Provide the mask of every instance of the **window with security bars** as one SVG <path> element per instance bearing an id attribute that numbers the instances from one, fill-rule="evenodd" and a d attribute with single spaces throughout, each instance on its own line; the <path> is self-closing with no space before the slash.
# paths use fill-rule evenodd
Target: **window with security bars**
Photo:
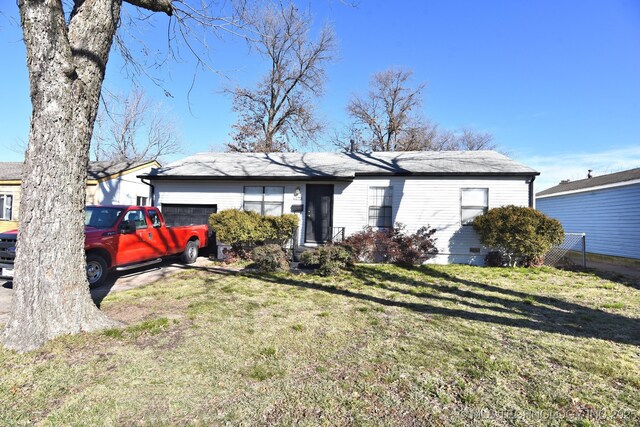
<path id="1" fill-rule="evenodd" d="M 251 211 L 256 212 L 262 215 L 280 216 L 283 212 L 284 198 L 284 187 L 278 186 L 246 186 L 244 189 L 244 194 L 243 209 L 246 211 Z"/>
<path id="2" fill-rule="evenodd" d="M 372 227 L 383 228 L 388 228 L 392 227 L 392 197 L 393 187 L 369 187 L 369 200 L 368 225 Z"/>
<path id="3" fill-rule="evenodd" d="M 461 225 L 471 225 L 476 217 L 487 212 L 488 208 L 488 188 L 466 188 L 461 190 Z"/>
<path id="4" fill-rule="evenodd" d="M 0 194 L 0 220 L 12 220 L 12 208 L 13 196 L 6 194 Z"/>

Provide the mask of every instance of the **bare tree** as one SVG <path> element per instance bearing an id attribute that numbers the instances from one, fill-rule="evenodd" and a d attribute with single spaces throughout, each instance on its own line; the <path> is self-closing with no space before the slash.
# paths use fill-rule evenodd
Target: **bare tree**
<path id="1" fill-rule="evenodd" d="M 76 0 L 70 3 L 59 0 L 18 0 L 29 74 L 32 112 L 28 145 L 23 173 L 20 209 L 21 214 L 15 267 L 14 296 L 10 317 L 2 333 L 2 341 L 7 347 L 22 351 L 34 349 L 56 336 L 107 327 L 115 323 L 98 310 L 91 299 L 85 270 L 84 227 L 85 186 L 90 143 L 108 58 L 120 20 L 122 0 Z M 170 40 L 183 36 L 190 51 L 195 51 L 196 45 L 189 42 L 190 30 L 220 28 L 229 25 L 229 19 L 212 16 L 209 8 L 195 9 L 187 2 L 179 0 L 123 0 L 132 5 L 150 12 L 159 12 L 169 16 Z"/>
<path id="2" fill-rule="evenodd" d="M 408 83 L 412 75 L 412 71 L 401 69 L 391 69 L 381 72 L 375 73 L 370 83 L 370 90 L 366 97 L 354 95 L 348 104 L 347 111 L 357 125 L 362 126 L 366 132 L 365 139 L 369 148 L 374 151 L 394 151 L 403 150 L 405 140 L 411 133 L 415 134 L 423 125 L 422 121 L 416 111 L 421 105 L 421 95 L 425 86 L 421 84 L 414 88 L 409 87 Z"/>
<path id="3" fill-rule="evenodd" d="M 329 27 L 324 27 L 316 41 L 309 39 L 311 20 L 309 16 L 299 11 L 293 4 L 279 7 L 268 7 L 261 9 L 249 19 L 256 37 L 251 43 L 270 64 L 269 70 L 256 88 L 237 88 L 231 91 L 233 98 L 233 109 L 239 116 L 237 123 L 233 125 L 234 131 L 231 135 L 233 141 L 227 144 L 227 151 L 254 152 L 275 152 L 292 150 L 294 141 L 302 145 L 315 138 L 322 128 L 322 124 L 316 119 L 312 98 L 322 95 L 325 78 L 324 66 L 331 60 L 335 46 L 333 32 Z"/>
<path id="4" fill-rule="evenodd" d="M 163 156 L 179 153 L 182 148 L 175 122 L 162 105 L 151 102 L 140 89 L 134 89 L 124 98 L 115 95 L 109 98 L 103 97 L 103 108 L 99 110 L 92 141 L 92 146 L 95 159 L 119 162 L 147 159 L 157 159 Z"/>
<path id="5" fill-rule="evenodd" d="M 494 141 L 493 133 L 485 132 L 480 132 L 470 128 L 463 128 L 456 136 L 455 141 L 456 139 L 457 150 L 467 150 L 471 151 L 476 150 L 493 150 L 497 148 L 497 145 Z"/>
<path id="6" fill-rule="evenodd" d="M 365 98 L 354 94 L 346 108 L 353 121 L 347 131 L 334 137 L 333 144 L 343 149 L 348 149 L 348 140 L 353 138 L 355 128 L 360 139 L 356 145 L 374 151 L 411 151 L 480 150 L 496 149 L 492 133 L 478 132 L 466 127 L 457 132 L 444 129 L 422 117 L 418 110 L 422 105 L 422 95 L 425 85 L 421 84 L 415 87 L 409 86 L 412 72 L 404 69 L 390 69 L 376 74 L 371 79 L 369 93 Z"/>

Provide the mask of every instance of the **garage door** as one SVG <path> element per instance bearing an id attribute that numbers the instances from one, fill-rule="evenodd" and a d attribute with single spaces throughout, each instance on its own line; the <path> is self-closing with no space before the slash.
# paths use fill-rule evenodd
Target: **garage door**
<path id="1" fill-rule="evenodd" d="M 217 205 L 197 205 L 175 204 L 162 204 L 161 209 L 168 226 L 197 225 L 208 224 L 209 216 L 213 213 L 217 212 Z"/>
<path id="2" fill-rule="evenodd" d="M 208 224 L 208 220 L 210 215 L 217 212 L 217 205 L 204 205 L 170 204 L 162 204 L 161 209 L 167 225 L 170 226 L 197 225 Z M 215 234 L 209 229 L 209 249 L 215 252 Z"/>

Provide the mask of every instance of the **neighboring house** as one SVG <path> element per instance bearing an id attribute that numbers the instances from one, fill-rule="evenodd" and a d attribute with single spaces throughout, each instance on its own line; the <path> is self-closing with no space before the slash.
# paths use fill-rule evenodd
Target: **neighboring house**
<path id="1" fill-rule="evenodd" d="M 150 187 L 135 176 L 141 173 L 148 173 L 154 168 L 160 167 L 158 161 L 148 161 L 126 162 L 115 163 L 109 162 L 90 162 L 89 164 L 86 190 L 87 194 L 87 204 L 101 204 L 146 205 L 150 203 Z M 19 220 L 20 187 L 23 163 L 13 162 L 0 162 L 0 231 L 16 228 Z"/>
<path id="2" fill-rule="evenodd" d="M 536 202 L 538 210 L 561 222 L 566 232 L 586 233 L 587 252 L 604 255 L 640 259 L 640 168 L 574 181 L 564 181 L 553 187 L 537 193 Z"/>
<path id="3" fill-rule="evenodd" d="M 504 205 L 533 206 L 533 180 L 540 173 L 491 150 L 470 152 L 309 153 L 203 153 L 192 156 L 141 176 L 150 180 L 154 187 L 154 204 L 160 207 L 170 224 L 206 223 L 209 213 L 231 208 L 250 210 L 266 214 L 298 213 L 301 224 L 296 237 L 299 245 L 312 246 L 334 240 L 361 230 L 366 226 L 387 227 L 402 222 L 410 233 L 427 224 L 437 229 L 437 245 L 440 252 L 433 262 L 482 264 L 486 253 L 470 224 L 473 218 L 491 208 Z"/>

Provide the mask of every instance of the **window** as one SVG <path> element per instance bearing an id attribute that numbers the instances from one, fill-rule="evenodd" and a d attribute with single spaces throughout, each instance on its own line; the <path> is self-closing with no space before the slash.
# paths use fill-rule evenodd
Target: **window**
<path id="1" fill-rule="evenodd" d="M 462 225 L 470 225 L 476 217 L 487 212 L 488 206 L 488 188 L 470 188 L 468 189 L 461 189 L 461 221 Z"/>
<path id="2" fill-rule="evenodd" d="M 87 207 L 85 213 L 85 226 L 97 228 L 112 228 L 124 210 L 121 208 L 99 207 Z"/>
<path id="3" fill-rule="evenodd" d="M 266 186 L 246 186 L 244 189 L 244 210 L 256 212 L 262 215 L 270 215 L 277 216 L 282 215 L 284 202 L 284 187 Z"/>
<path id="4" fill-rule="evenodd" d="M 160 228 L 161 226 L 161 222 L 158 214 L 156 210 L 149 210 L 148 214 L 152 224 L 154 228 Z"/>
<path id="5" fill-rule="evenodd" d="M 0 194 L 0 220 L 12 220 L 12 206 L 13 196 L 6 194 Z"/>
<path id="6" fill-rule="evenodd" d="M 392 227 L 392 199 L 393 187 L 369 187 L 369 200 L 368 225 L 372 227 L 384 228 L 388 228 Z"/>
<path id="7" fill-rule="evenodd" d="M 146 220 L 142 211 L 140 210 L 131 210 L 126 213 L 123 221 L 132 221 L 135 223 L 136 229 L 144 229 L 148 228 Z"/>
<path id="8" fill-rule="evenodd" d="M 147 206 L 147 202 L 148 198 L 146 197 L 141 196 L 137 196 L 136 199 L 136 205 L 139 206 Z"/>

